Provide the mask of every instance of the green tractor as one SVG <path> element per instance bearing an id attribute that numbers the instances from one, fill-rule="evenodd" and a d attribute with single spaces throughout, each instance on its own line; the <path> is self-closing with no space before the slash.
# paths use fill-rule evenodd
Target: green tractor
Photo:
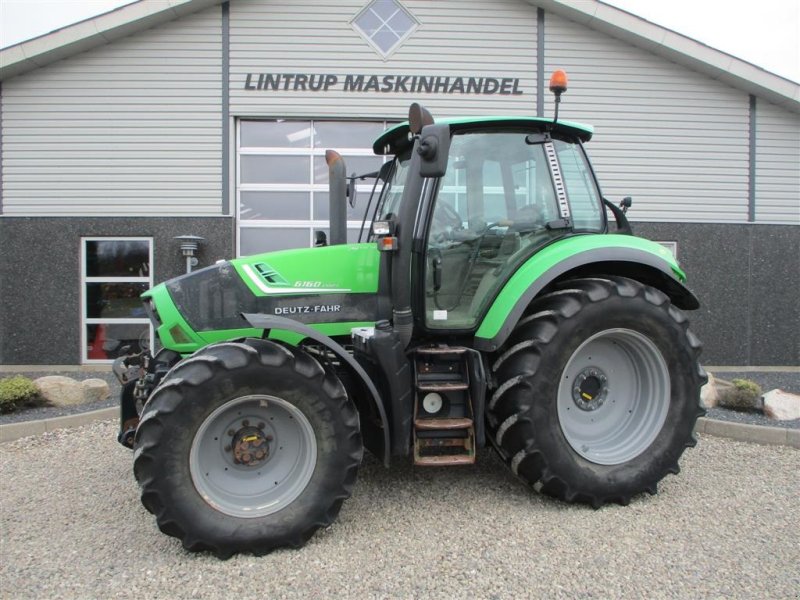
<path id="1" fill-rule="evenodd" d="M 517 117 L 464 118 L 436 121 L 419 104 L 411 104 L 408 121 L 388 129 L 374 142 L 374 152 L 388 158 L 377 174 L 362 229 L 363 243 L 346 244 L 344 207 L 354 188 L 339 154 L 329 150 L 331 217 L 330 244 L 226 260 L 156 286 L 142 296 L 163 348 L 156 352 L 125 356 L 114 366 L 123 382 L 120 442 L 134 449 L 134 470 L 144 506 L 155 515 L 160 529 L 193 551 L 210 550 L 222 559 L 242 550 L 262 554 L 283 546 L 298 547 L 334 519 L 352 491 L 365 447 L 388 467 L 393 460 L 440 467 L 474 463 L 478 449 L 490 443 L 517 478 L 565 502 L 626 504 L 640 492 L 656 493 L 659 480 L 677 471 L 683 449 L 694 445 L 693 427 L 702 413 L 698 392 L 707 378 L 698 361 L 701 346 L 681 310 L 699 307 L 671 253 L 659 244 L 632 236 L 624 210 L 604 199 L 583 146 L 593 136 L 591 127 L 556 119 L 552 119 Z M 566 85 L 557 81 L 550 84 L 558 100 Z M 608 225 L 606 207 L 613 213 L 615 224 Z"/>

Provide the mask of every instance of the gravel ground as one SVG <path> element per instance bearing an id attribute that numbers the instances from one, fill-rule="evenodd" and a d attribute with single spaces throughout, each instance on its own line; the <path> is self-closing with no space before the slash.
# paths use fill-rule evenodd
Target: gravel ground
<path id="1" fill-rule="evenodd" d="M 629 507 L 609 506 L 597 511 L 561 503 L 531 492 L 512 477 L 490 452 L 482 452 L 474 468 L 424 469 L 401 465 L 387 471 L 370 457 L 362 467 L 353 498 L 346 502 L 336 524 L 316 535 L 303 550 L 284 550 L 259 558 L 241 554 L 223 563 L 206 554 L 188 554 L 177 541 L 159 533 L 151 516 L 142 508 L 131 472 L 131 454 L 114 441 L 115 424 L 109 421 L 0 445 L 0 598 L 238 598 L 262 596 L 273 598 L 341 597 L 346 598 L 422 597 L 533 598 L 799 598 L 800 566 L 800 451 L 786 447 L 761 446 L 705 436 L 682 459 L 683 472 L 662 482 L 659 495 L 637 497 Z"/>

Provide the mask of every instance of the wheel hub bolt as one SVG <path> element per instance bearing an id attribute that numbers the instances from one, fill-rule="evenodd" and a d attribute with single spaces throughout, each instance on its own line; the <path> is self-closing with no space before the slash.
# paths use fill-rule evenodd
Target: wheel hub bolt
<path id="1" fill-rule="evenodd" d="M 581 371 L 575 378 L 575 384 L 573 388 L 573 400 L 576 406 L 582 410 L 587 411 L 594 411 L 600 408 L 606 400 L 608 396 L 609 390 L 607 383 L 607 377 L 602 371 L 595 367 L 588 367 Z"/>
<path id="2" fill-rule="evenodd" d="M 258 429 L 263 430 L 265 427 L 265 423 L 263 422 L 259 422 L 257 426 Z"/>
<path id="3" fill-rule="evenodd" d="M 232 444 L 225 447 L 226 452 L 232 452 L 234 464 L 237 464 L 251 467 L 259 464 L 268 458 L 270 454 L 269 444 L 273 436 L 265 436 L 263 432 L 258 428 L 250 426 L 248 421 L 242 421 L 249 424 L 236 431 Z"/>

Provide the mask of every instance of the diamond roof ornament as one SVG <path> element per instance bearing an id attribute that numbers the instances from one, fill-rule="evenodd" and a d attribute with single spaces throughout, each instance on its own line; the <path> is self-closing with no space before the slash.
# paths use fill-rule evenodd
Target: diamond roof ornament
<path id="1" fill-rule="evenodd" d="M 404 40 L 408 38 L 419 25 L 419 23 L 408 10 L 395 0 L 373 0 L 350 22 L 355 30 L 377 51 L 385 58 L 398 48 Z"/>

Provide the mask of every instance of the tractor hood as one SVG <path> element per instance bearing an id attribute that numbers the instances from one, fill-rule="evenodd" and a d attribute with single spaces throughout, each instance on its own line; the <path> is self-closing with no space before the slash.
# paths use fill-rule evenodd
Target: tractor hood
<path id="1" fill-rule="evenodd" d="M 252 328 L 241 314 L 246 313 L 260 313 L 287 317 L 317 328 L 328 335 L 346 335 L 352 327 L 372 325 L 378 318 L 379 252 L 374 244 L 351 244 L 288 250 L 224 261 L 158 285 L 142 296 L 163 347 L 185 354 L 192 352 L 209 343 L 234 337 L 253 336 L 260 337 L 263 332 Z"/>

